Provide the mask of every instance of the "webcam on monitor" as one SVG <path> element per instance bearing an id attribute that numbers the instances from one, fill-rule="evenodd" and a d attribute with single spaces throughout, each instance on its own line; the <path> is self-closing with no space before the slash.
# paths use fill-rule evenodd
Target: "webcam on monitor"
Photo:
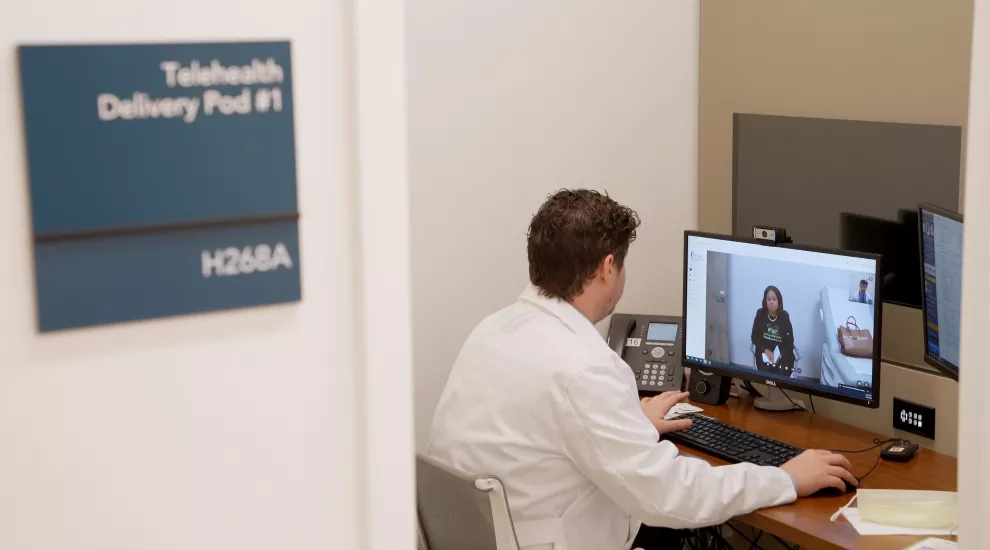
<path id="1" fill-rule="evenodd" d="M 753 228 L 753 238 L 762 244 L 771 245 L 784 244 L 793 243 L 792 239 L 787 236 L 786 229 L 780 227 L 776 227 L 755 225 Z"/>

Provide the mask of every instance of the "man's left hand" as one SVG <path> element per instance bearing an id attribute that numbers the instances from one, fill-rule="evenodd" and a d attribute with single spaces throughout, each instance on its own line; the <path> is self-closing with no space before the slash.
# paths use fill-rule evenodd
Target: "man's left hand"
<path id="1" fill-rule="evenodd" d="M 689 393 L 685 392 L 667 392 L 653 397 L 649 397 L 641 399 L 641 405 L 644 413 L 661 435 L 666 433 L 689 428 L 692 426 L 692 419 L 684 419 L 664 420 L 664 417 L 675 404 L 687 401 Z"/>

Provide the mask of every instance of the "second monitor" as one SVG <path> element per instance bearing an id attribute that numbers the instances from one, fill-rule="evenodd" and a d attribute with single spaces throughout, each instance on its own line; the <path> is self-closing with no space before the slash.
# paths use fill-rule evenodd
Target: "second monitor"
<path id="1" fill-rule="evenodd" d="M 930 205 L 922 205 L 920 209 L 920 247 L 922 259 L 924 328 L 926 362 L 938 368 L 958 381 L 960 357 L 962 282 L 963 218 L 959 214 Z"/>
<path id="2" fill-rule="evenodd" d="M 685 363 L 724 375 L 876 408 L 879 396 L 881 320 L 882 298 L 880 256 L 864 253 L 763 245 L 744 239 L 688 231 L 685 236 L 684 341 Z"/>

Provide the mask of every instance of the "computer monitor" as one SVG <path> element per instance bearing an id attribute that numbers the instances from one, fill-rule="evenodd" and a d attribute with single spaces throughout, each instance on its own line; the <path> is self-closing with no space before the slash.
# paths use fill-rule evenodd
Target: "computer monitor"
<path id="1" fill-rule="evenodd" d="M 878 217 L 849 212 L 840 213 L 840 240 L 839 249 L 878 254 L 883 255 L 885 275 L 883 283 L 884 302 L 921 309 L 921 295 L 920 256 L 913 244 L 918 238 L 919 216 L 917 208 L 909 210 L 899 209 L 896 221 Z"/>
<path id="2" fill-rule="evenodd" d="M 684 260 L 684 363 L 697 369 L 873 408 L 879 407 L 882 284 L 881 257 L 875 254 L 756 243 L 747 239 L 689 231 L 685 233 Z"/>
<path id="3" fill-rule="evenodd" d="M 751 113 L 733 113 L 732 202 L 733 234 L 748 237 L 753 225 L 764 224 L 786 228 L 795 241 L 806 245 L 883 254 L 885 273 L 894 273 L 892 282 L 885 287 L 884 301 L 898 305 L 885 313 L 904 319 L 921 314 L 921 287 L 917 274 L 917 222 L 904 227 L 905 233 L 857 242 L 866 250 L 840 241 L 845 212 L 897 223 L 903 210 L 915 212 L 921 202 L 957 206 L 960 193 L 962 127 L 954 126 L 770 115 Z M 895 348 L 886 353 L 893 359 L 908 359 L 909 355 L 899 353 Z M 903 310 L 901 306 L 917 309 L 918 313 Z M 913 265 L 900 269 L 907 261 Z"/>
<path id="4" fill-rule="evenodd" d="M 963 217 L 957 213 L 924 203 L 919 209 L 919 236 L 922 261 L 921 271 L 923 299 L 922 303 L 925 345 L 925 361 L 958 381 L 960 353 L 960 316 L 962 273 Z"/>

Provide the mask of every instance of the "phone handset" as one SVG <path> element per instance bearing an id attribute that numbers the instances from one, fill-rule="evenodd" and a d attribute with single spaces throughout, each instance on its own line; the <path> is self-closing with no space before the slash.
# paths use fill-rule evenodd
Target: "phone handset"
<path id="1" fill-rule="evenodd" d="M 627 340 L 635 325 L 635 320 L 631 317 L 622 317 L 609 333 L 609 337 L 608 344 L 616 354 L 622 357 L 626 344 Z"/>

